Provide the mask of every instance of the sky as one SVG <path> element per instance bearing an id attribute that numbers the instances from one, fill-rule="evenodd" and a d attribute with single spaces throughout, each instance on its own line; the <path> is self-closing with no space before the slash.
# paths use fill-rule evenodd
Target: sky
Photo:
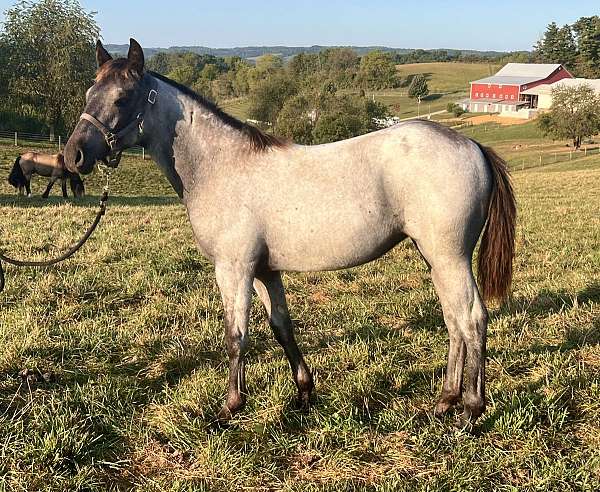
<path id="1" fill-rule="evenodd" d="M 322 0 L 318 1 L 228 0 L 215 1 L 169 0 L 158 1 L 152 0 L 80 0 L 86 10 L 97 12 L 96 19 L 101 28 L 103 42 L 125 44 L 133 36 L 145 47 L 161 47 L 195 45 L 218 47 L 277 45 L 295 46 L 332 45 L 385 46 L 399 48 L 447 48 L 510 51 L 531 49 L 551 21 L 561 24 L 571 23 L 580 17 L 600 14 L 599 0 L 536 0 L 470 1 L 462 0 L 444 1 Z M 0 0 L 0 12 L 15 4 L 15 0 Z"/>

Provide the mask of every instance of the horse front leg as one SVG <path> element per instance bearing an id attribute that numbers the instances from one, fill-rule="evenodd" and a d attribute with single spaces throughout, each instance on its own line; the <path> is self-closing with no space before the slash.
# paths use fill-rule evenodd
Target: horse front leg
<path id="1" fill-rule="evenodd" d="M 68 197 L 67 188 L 67 179 L 64 177 L 62 177 L 61 180 L 61 187 L 63 199 Z"/>
<path id="2" fill-rule="evenodd" d="M 229 359 L 229 377 L 226 401 L 218 415 L 218 421 L 226 421 L 243 408 L 246 402 L 247 393 L 245 379 L 245 356 L 248 345 L 248 327 L 252 282 L 254 274 L 253 265 L 233 262 L 217 263 L 215 269 L 217 282 L 222 298 L 224 309 L 225 338 Z"/>
<path id="3" fill-rule="evenodd" d="M 42 195 L 42 198 L 46 199 L 47 198 L 48 198 L 50 192 L 53 186 L 58 178 L 54 177 L 50 178 L 50 179 L 46 189 Z"/>
<path id="4" fill-rule="evenodd" d="M 309 406 L 311 394 L 314 388 L 313 378 L 295 339 L 291 318 L 289 313 L 280 272 L 266 271 L 257 275 L 254 281 L 254 287 L 265 308 L 271 328 L 277 341 L 283 348 L 290 365 L 293 378 L 298 390 L 298 407 L 306 410 Z"/>

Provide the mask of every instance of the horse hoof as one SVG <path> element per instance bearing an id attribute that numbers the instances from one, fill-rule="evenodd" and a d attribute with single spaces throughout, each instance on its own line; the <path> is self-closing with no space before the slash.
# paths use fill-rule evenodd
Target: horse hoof
<path id="1" fill-rule="evenodd" d="M 435 417 L 439 419 L 443 419 L 450 410 L 452 406 L 444 402 L 438 402 L 435 407 L 434 410 L 434 417 Z"/>
<path id="2" fill-rule="evenodd" d="M 311 405 L 310 398 L 310 393 L 299 393 L 296 399 L 296 409 L 300 411 L 305 413 L 309 411 Z"/>
<path id="3" fill-rule="evenodd" d="M 468 434 L 473 434 L 474 425 L 471 419 L 467 418 L 463 415 L 459 416 L 454 424 L 454 427 L 457 432 L 462 432 Z"/>
<path id="4" fill-rule="evenodd" d="M 224 423 L 229 422 L 233 416 L 232 412 L 230 410 L 227 406 L 223 406 L 225 407 L 222 407 L 218 414 L 216 418 L 217 422 Z"/>

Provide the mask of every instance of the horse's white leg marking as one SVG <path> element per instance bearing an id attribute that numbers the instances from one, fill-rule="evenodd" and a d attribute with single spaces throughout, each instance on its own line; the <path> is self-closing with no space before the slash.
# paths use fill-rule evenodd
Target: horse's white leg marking
<path id="1" fill-rule="evenodd" d="M 283 348 L 288 359 L 294 380 L 298 389 L 298 404 L 304 408 L 308 406 L 314 385 L 311 373 L 296 342 L 285 296 L 285 292 L 280 272 L 267 271 L 257 275 L 254 281 L 254 287 L 266 310 L 270 325 L 277 341 Z"/>
<path id="2" fill-rule="evenodd" d="M 254 276 L 254 265 L 247 263 L 228 262 L 224 263 L 217 262 L 215 266 L 216 279 L 221 293 L 224 309 L 225 338 L 229 357 L 229 378 L 226 402 L 219 415 L 219 420 L 227 420 L 245 405 L 247 393 L 246 389 L 244 359 L 248 344 L 248 327 L 251 298 L 252 281 Z"/>

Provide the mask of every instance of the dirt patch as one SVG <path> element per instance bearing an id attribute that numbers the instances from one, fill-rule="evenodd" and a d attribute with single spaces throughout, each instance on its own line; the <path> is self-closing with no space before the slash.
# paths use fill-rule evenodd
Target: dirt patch
<path id="1" fill-rule="evenodd" d="M 516 118 L 504 117 L 497 115 L 492 114 L 490 115 L 485 115 L 477 116 L 467 119 L 474 125 L 478 125 L 488 123 L 496 123 L 500 124 L 504 126 L 519 125 L 527 123 L 532 120 L 526 119 Z"/>

